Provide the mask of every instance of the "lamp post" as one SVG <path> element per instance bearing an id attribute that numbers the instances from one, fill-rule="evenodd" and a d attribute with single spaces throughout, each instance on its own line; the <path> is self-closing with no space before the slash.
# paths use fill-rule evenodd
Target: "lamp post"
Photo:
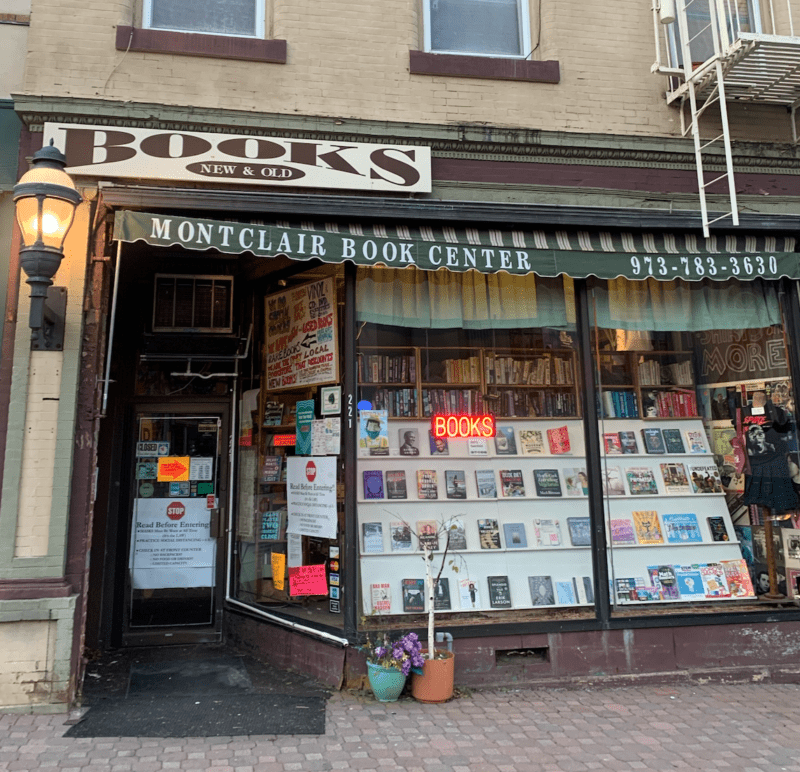
<path id="1" fill-rule="evenodd" d="M 69 175 L 64 172 L 66 157 L 54 146 L 51 139 L 51 144 L 42 148 L 32 157 L 32 168 L 22 177 L 13 190 L 16 216 L 22 236 L 22 246 L 20 250 L 20 264 L 27 277 L 27 282 L 31 288 L 31 300 L 29 322 L 35 347 L 39 347 L 36 342 L 40 340 L 45 322 L 45 303 L 48 292 L 63 257 L 63 244 L 74 218 L 75 211 L 82 198 Z"/>

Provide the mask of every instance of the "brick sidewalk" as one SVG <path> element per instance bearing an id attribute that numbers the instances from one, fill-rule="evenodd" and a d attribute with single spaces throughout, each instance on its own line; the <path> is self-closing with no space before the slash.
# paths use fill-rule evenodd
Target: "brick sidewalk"
<path id="1" fill-rule="evenodd" d="M 445 705 L 423 705 L 408 699 L 386 705 L 346 693 L 334 695 L 328 704 L 326 736 L 266 736 L 177 739 L 64 739 L 65 715 L 0 714 L 0 770 L 55 770 L 59 772 L 160 772 L 164 770 L 212 770 L 216 772 L 311 772 L 342 769 L 406 770 L 413 772 L 575 772 L 582 770 L 729 770 L 733 772 L 800 772 L 800 685 L 749 684 L 743 685 L 656 686 L 568 691 L 548 690 L 484 691 L 464 696 Z"/>

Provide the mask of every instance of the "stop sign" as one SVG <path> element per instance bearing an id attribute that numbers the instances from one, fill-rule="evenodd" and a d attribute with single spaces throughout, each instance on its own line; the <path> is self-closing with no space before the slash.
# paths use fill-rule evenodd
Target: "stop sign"
<path id="1" fill-rule="evenodd" d="M 305 473 L 307 478 L 309 482 L 313 482 L 316 476 L 317 472 L 316 466 L 313 461 L 309 461 L 305 468 Z"/>
<path id="2" fill-rule="evenodd" d="M 166 511 L 167 517 L 174 521 L 179 520 L 185 515 L 185 507 L 182 503 L 174 501 L 169 504 Z"/>

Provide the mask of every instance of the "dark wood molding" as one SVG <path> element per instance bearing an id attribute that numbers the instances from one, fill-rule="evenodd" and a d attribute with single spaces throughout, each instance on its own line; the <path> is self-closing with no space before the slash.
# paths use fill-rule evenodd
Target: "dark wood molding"
<path id="1" fill-rule="evenodd" d="M 116 50 L 208 57 L 224 59 L 236 59 L 281 64 L 285 64 L 287 60 L 287 42 L 283 40 L 269 40 L 218 35 L 197 34 L 171 31 L 137 28 L 128 26 L 118 26 L 116 34 Z"/>
<path id="2" fill-rule="evenodd" d="M 495 79 L 548 83 L 558 83 L 560 79 L 559 61 L 534 61 L 510 58 L 428 53 L 411 49 L 410 54 L 410 74 Z"/>
<path id="3" fill-rule="evenodd" d="M 4 601 L 11 600 L 29 600 L 53 598 L 61 598 L 70 596 L 73 592 L 71 585 L 63 578 L 52 579 L 48 578 L 16 580 L 0 579 L 0 600 Z"/>

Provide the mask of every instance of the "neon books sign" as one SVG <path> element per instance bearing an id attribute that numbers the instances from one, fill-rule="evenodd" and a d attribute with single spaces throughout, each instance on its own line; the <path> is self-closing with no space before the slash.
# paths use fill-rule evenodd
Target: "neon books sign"
<path id="1" fill-rule="evenodd" d="M 445 415 L 432 415 L 431 424 L 431 431 L 434 438 L 469 438 L 474 437 L 487 438 L 494 437 L 496 433 L 495 417 L 491 414 L 483 415 Z"/>

